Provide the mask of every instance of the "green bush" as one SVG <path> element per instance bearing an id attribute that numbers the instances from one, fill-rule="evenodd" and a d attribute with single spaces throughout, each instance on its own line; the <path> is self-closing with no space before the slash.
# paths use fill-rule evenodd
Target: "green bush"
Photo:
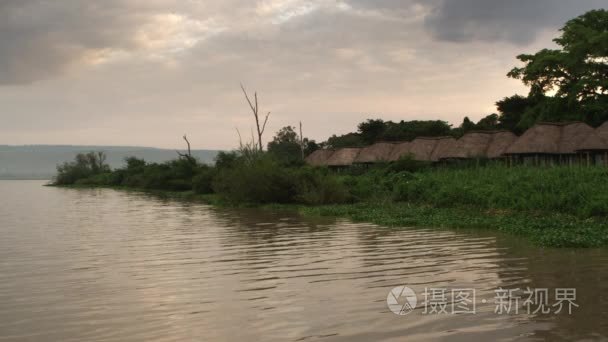
<path id="1" fill-rule="evenodd" d="M 110 170 L 109 166 L 105 163 L 106 157 L 103 152 L 90 152 L 85 154 L 83 153 L 77 154 L 73 162 L 66 162 L 57 166 L 57 174 L 54 180 L 54 184 L 59 185 L 69 185 L 74 184 L 84 179 L 103 173 L 109 172 Z"/>
<path id="2" fill-rule="evenodd" d="M 296 202 L 309 205 L 332 204 L 346 203 L 351 201 L 352 198 L 346 185 L 338 180 L 338 178 L 324 170 L 305 167 L 292 171 L 291 178 L 294 182 L 296 195 L 294 199 Z"/>
<path id="3" fill-rule="evenodd" d="M 430 204 L 439 207 L 473 206 L 484 209 L 498 209 L 557 212 L 573 214 L 581 216 L 596 216 L 608 214 L 608 176 L 607 169 L 599 167 L 555 167 L 549 168 L 489 166 L 480 168 L 454 169 L 437 169 L 415 174 L 413 179 L 396 182 L 393 194 L 396 201 L 406 201 Z"/>
<path id="4" fill-rule="evenodd" d="M 231 168 L 223 168 L 214 179 L 212 187 L 215 192 L 230 201 L 240 203 L 292 203 L 295 192 L 292 181 L 290 183 L 289 173 L 287 169 L 279 166 L 277 162 L 267 156 L 265 156 L 249 162 L 240 161 Z"/>
<path id="5" fill-rule="evenodd" d="M 213 180 L 216 175 L 216 172 L 214 168 L 204 166 L 200 168 L 197 172 L 197 174 L 193 177 L 192 182 L 192 189 L 195 193 L 200 194 L 208 194 L 213 193 Z"/>
<path id="6" fill-rule="evenodd" d="M 79 185 L 86 185 L 107 186 L 111 186 L 115 185 L 115 177 L 114 173 L 107 172 L 109 173 L 103 173 L 94 175 L 87 178 L 83 178 L 76 181 L 74 184 Z"/>
<path id="7" fill-rule="evenodd" d="M 424 170 L 430 167 L 431 165 L 429 162 L 421 161 L 413 159 L 413 155 L 407 155 L 402 157 L 398 160 L 394 162 L 389 164 L 386 169 L 389 172 L 401 172 L 405 171 L 410 172 L 416 172 Z"/>

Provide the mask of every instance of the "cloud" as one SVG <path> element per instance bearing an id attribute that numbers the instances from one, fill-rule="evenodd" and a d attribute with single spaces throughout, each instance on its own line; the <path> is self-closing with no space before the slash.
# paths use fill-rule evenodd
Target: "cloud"
<path id="1" fill-rule="evenodd" d="M 517 55 L 547 46 L 561 24 L 597 3 L 591 0 L 572 3 L 537 0 L 542 6 L 522 1 L 422 0 L 119 0 L 92 1 L 74 0 L 0 0 L 0 101 L 3 105 L 0 143 L 78 143 L 180 146 L 184 131 L 201 147 L 227 148 L 234 146 L 235 126 L 247 133 L 252 118 L 239 90 L 239 82 L 259 91 L 262 109 L 273 111 L 267 132 L 275 132 L 283 126 L 304 120 L 306 134 L 321 141 L 331 134 L 349 131 L 360 121 L 374 115 L 389 119 L 444 119 L 456 123 L 466 114 L 476 119 L 494 110 L 493 103 L 503 96 L 526 91 L 518 81 L 505 78 Z"/>
<path id="2" fill-rule="evenodd" d="M 549 28 L 555 29 L 561 26 L 569 19 L 592 9 L 602 8 L 606 2 L 602 0 L 581 0 L 577 1 L 563 0 L 512 0 L 508 1 L 500 0 L 442 0 L 433 9 L 426 19 L 426 26 L 436 39 L 454 42 L 487 41 L 505 41 L 520 45 L 532 43 L 541 31 Z"/>
<path id="3" fill-rule="evenodd" d="M 0 84 L 22 84 L 53 77 L 78 66 L 103 63 L 117 56 L 140 53 L 147 57 L 157 57 L 167 53 L 173 53 L 192 46 L 205 37 L 222 30 L 210 19 L 198 21 L 174 10 L 178 9 L 171 0 L 116 0 L 92 1 L 70 0 L 54 1 L 34 0 L 0 1 L 0 61 Z"/>

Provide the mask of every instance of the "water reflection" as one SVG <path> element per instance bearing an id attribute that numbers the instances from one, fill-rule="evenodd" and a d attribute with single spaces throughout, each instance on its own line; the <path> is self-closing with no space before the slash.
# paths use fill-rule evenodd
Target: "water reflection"
<path id="1" fill-rule="evenodd" d="M 605 274 L 608 255 L 605 250 L 546 250 L 532 247 L 519 240 L 486 232 L 452 231 L 425 229 L 389 229 L 367 224 L 355 224 L 339 219 L 306 219 L 284 212 L 220 209 L 197 203 L 173 201 L 143 194 L 103 190 L 67 190 L 41 187 L 39 182 L 0 182 L 0 340 L 105 340 L 109 341 L 240 340 L 406 340 L 469 340 L 473 338 L 494 340 L 595 339 L 608 336 Z M 406 284 L 421 293 L 425 287 L 476 288 L 478 300 L 477 315 L 422 315 L 419 309 L 407 316 L 395 316 L 386 308 L 386 295 L 391 288 Z M 494 315 L 493 290 L 501 286 L 506 288 L 527 287 L 577 287 L 580 308 L 572 315 Z"/>

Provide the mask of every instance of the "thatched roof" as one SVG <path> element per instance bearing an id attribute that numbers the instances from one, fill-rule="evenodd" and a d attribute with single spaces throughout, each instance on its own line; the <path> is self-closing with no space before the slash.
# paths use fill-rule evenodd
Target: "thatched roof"
<path id="1" fill-rule="evenodd" d="M 309 165 L 318 166 L 326 166 L 327 164 L 327 160 L 334 152 L 334 150 L 320 149 L 315 151 L 305 158 L 305 162 L 309 164 Z"/>
<path id="2" fill-rule="evenodd" d="M 505 152 L 505 154 L 573 154 L 588 136 L 593 133 L 593 128 L 583 123 L 577 122 L 575 123 L 540 123 L 529 129 L 512 144 Z"/>
<path id="3" fill-rule="evenodd" d="M 348 166 L 352 165 L 355 160 L 360 152 L 361 148 L 341 148 L 334 151 L 331 155 L 326 161 L 326 166 Z"/>
<path id="4" fill-rule="evenodd" d="M 481 158 L 486 156 L 486 152 L 491 142 L 492 138 L 493 132 L 489 131 L 475 131 L 467 133 L 458 139 L 456 143 L 451 145 L 444 155 L 444 158 L 464 159 L 469 158 Z"/>
<path id="5" fill-rule="evenodd" d="M 608 122 L 606 122 L 599 127 L 590 135 L 578 146 L 577 150 L 582 151 L 608 151 Z"/>
<path id="6" fill-rule="evenodd" d="M 457 144 L 457 140 L 452 137 L 440 137 L 437 141 L 436 145 L 431 155 L 431 161 L 438 161 L 446 158 L 447 153 Z"/>
<path id="7" fill-rule="evenodd" d="M 438 139 L 433 137 L 419 137 L 411 141 L 410 152 L 415 160 L 424 161 L 431 161 L 431 156 L 434 149 L 437 143 Z"/>
<path id="8" fill-rule="evenodd" d="M 498 158 L 502 156 L 509 147 L 516 141 L 518 137 L 513 133 L 509 131 L 495 131 L 492 135 L 492 139 L 485 153 L 485 157 L 492 159 Z"/>
<path id="9" fill-rule="evenodd" d="M 419 137 L 410 142 L 401 143 L 394 147 L 393 151 L 390 157 L 390 160 L 394 161 L 406 155 L 410 154 L 414 160 L 425 161 L 437 161 L 436 156 L 443 152 L 447 144 L 450 144 L 454 139 L 451 137 Z M 434 153 L 437 147 L 437 146 L 441 146 L 435 155 Z"/>
<path id="10" fill-rule="evenodd" d="M 605 122 L 595 130 L 596 134 L 597 134 L 604 139 L 608 141 L 608 121 L 606 122 Z"/>
<path id="11" fill-rule="evenodd" d="M 478 158 L 499 158 L 504 152 L 518 137 L 509 131 L 472 131 L 464 135 L 448 148 L 440 159 L 455 159 Z"/>
<path id="12" fill-rule="evenodd" d="M 379 142 L 367 147 L 361 149 L 361 150 L 354 162 L 357 163 L 377 163 L 389 161 L 390 156 L 395 144 L 383 142 Z"/>
<path id="13" fill-rule="evenodd" d="M 405 156 L 411 153 L 410 151 L 411 147 L 411 142 L 403 142 L 401 143 L 395 144 L 391 153 L 389 157 L 389 161 L 396 161 Z"/>
<path id="14" fill-rule="evenodd" d="M 580 146 L 588 137 L 594 133 L 594 129 L 590 126 L 584 123 L 579 122 L 579 123 L 568 124 L 563 126 L 559 144 L 559 154 L 571 154 L 576 153 Z"/>

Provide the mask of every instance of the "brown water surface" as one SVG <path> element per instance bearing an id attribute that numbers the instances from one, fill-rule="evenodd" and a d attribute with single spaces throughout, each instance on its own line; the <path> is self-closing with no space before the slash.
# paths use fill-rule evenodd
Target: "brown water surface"
<path id="1" fill-rule="evenodd" d="M 0 341 L 371 341 L 460 340 L 464 341 L 531 340 L 599 340 L 608 338 L 608 250 L 563 250 L 535 248 L 520 240 L 490 233 L 409 228 L 390 229 L 369 224 L 354 224 L 342 219 L 307 219 L 285 212 L 217 209 L 203 204 L 161 199 L 144 194 L 102 189 L 78 190 L 43 187 L 40 181 L 0 181 Z M 395 286 L 407 285 L 417 292 L 421 302 L 425 287 L 476 289 L 476 314 L 424 314 L 422 306 L 405 316 L 394 315 L 387 307 L 387 295 Z M 549 288 L 552 299 L 555 288 L 577 288 L 576 307 L 572 314 L 527 315 L 522 308 L 519 314 L 495 314 L 495 289 L 500 288 Z"/>

